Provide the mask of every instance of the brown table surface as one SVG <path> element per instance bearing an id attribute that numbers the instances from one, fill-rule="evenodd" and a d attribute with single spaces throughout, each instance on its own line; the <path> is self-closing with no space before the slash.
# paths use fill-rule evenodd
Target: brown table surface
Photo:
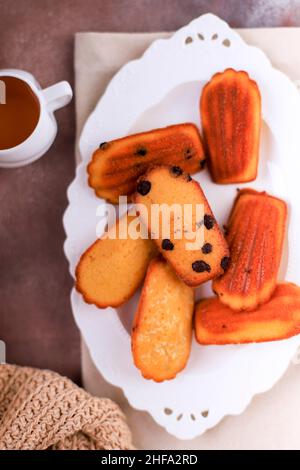
<path id="1" fill-rule="evenodd" d="M 72 282 L 63 252 L 64 232 L 62 225 L 62 216 L 67 204 L 66 189 L 74 175 L 74 148 L 75 124 L 74 103 L 58 112 L 59 134 L 53 146 L 45 157 L 27 167 L 11 170 L 0 169 L 0 338 L 7 343 L 7 362 L 53 369 L 72 378 L 75 382 L 80 380 L 80 348 L 79 335 L 72 317 L 69 296 Z M 105 31 L 132 32 L 174 30 L 203 13 L 210 11 L 222 17 L 235 27 L 280 26 L 300 26 L 300 1 L 281 2 L 240 0 L 199 1 L 195 0 L 0 0 L 0 68 L 23 68 L 33 73 L 43 87 L 63 79 L 74 83 L 73 64 L 74 33 L 80 31 Z"/>

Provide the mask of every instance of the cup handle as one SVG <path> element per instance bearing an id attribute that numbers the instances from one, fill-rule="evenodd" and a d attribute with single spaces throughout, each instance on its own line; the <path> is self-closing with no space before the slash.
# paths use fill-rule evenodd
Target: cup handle
<path id="1" fill-rule="evenodd" d="M 68 104 L 71 100 L 73 96 L 72 89 L 70 85 L 67 81 L 62 81 L 47 88 L 42 91 L 49 111 L 55 111 L 60 108 Z"/>

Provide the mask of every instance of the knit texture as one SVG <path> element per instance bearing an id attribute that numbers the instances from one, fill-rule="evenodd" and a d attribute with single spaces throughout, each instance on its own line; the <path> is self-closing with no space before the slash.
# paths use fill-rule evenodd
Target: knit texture
<path id="1" fill-rule="evenodd" d="M 54 372 L 10 365 L 0 365 L 0 450 L 41 450 L 45 449 L 60 450 L 110 450 L 115 449 L 124 450 L 133 449 L 130 432 L 123 414 L 118 406 L 109 399 L 93 397 L 66 378 L 61 376 Z"/>

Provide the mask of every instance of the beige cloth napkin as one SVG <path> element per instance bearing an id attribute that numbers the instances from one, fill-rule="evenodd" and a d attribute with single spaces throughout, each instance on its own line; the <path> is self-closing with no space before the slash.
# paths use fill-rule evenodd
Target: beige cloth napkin
<path id="1" fill-rule="evenodd" d="M 106 396 L 118 402 L 126 414 L 133 433 L 134 441 L 138 448 L 151 449 L 300 449 L 300 402 L 299 398 L 300 382 L 300 368 L 292 365 L 278 384 L 269 392 L 254 398 L 251 404 L 242 415 L 235 417 L 227 417 L 217 426 L 203 435 L 190 441 L 181 441 L 169 435 L 166 431 L 156 424 L 149 414 L 132 409 L 126 400 L 121 390 L 106 383 L 94 366 L 89 355 L 87 348 L 83 343 L 82 352 L 82 371 L 84 387 L 93 395 Z M 76 35 L 75 52 L 76 96 L 77 129 L 79 135 L 86 119 L 93 109 L 111 78 L 123 64 L 140 56 L 152 41 L 161 37 L 166 37 L 171 33 L 128 34 L 120 33 L 80 33 Z M 238 31 L 248 43 L 259 47 L 266 52 L 274 66 L 286 73 L 293 80 L 300 80 L 300 56 L 296 45 L 300 43 L 300 28 L 279 28 L 275 29 L 244 29 Z M 77 162 L 81 158 L 77 150 Z"/>

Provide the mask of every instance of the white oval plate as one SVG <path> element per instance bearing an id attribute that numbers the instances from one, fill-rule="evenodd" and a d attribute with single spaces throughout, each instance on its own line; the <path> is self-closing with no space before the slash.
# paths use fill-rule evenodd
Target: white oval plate
<path id="1" fill-rule="evenodd" d="M 87 184 L 86 165 L 93 151 L 101 143 L 130 133 L 190 120 L 200 125 L 198 105 L 201 89 L 214 73 L 230 67 L 246 71 L 258 83 L 262 96 L 263 123 L 259 177 L 250 187 L 267 190 L 287 201 L 290 208 L 288 240 L 285 247 L 280 277 L 300 284 L 300 250 L 297 242 L 300 238 L 300 202 L 297 198 L 300 169 L 300 100 L 297 90 L 286 76 L 273 68 L 265 55 L 258 49 L 248 45 L 224 22 L 209 13 L 197 19 L 178 31 L 169 39 L 155 41 L 140 59 L 126 64 L 115 76 L 86 123 L 80 139 L 80 149 L 83 160 L 68 191 L 69 205 L 64 216 L 64 223 L 66 234 L 65 253 L 69 261 L 72 275 L 81 253 L 95 240 L 97 223 L 99 232 L 104 229 L 105 219 L 97 217 L 106 202 L 97 198 Z M 176 379 L 159 384 L 143 379 L 132 363 L 129 332 L 139 293 L 121 309 L 108 308 L 105 312 L 85 303 L 77 292 L 73 291 L 71 297 L 74 315 L 95 364 L 107 381 L 122 388 L 131 405 L 135 408 L 148 411 L 157 422 L 178 438 L 189 439 L 216 425 L 225 415 L 241 413 L 255 394 L 269 390 L 285 371 L 300 342 L 299 336 L 284 341 L 236 346 L 199 346 L 193 341 L 191 356 L 186 368 Z M 205 171 L 195 176 L 203 187 L 220 224 L 225 223 L 236 191 L 236 185 L 226 186 L 213 184 Z M 206 285 L 198 289 L 198 296 L 211 295 L 210 286 Z"/>

